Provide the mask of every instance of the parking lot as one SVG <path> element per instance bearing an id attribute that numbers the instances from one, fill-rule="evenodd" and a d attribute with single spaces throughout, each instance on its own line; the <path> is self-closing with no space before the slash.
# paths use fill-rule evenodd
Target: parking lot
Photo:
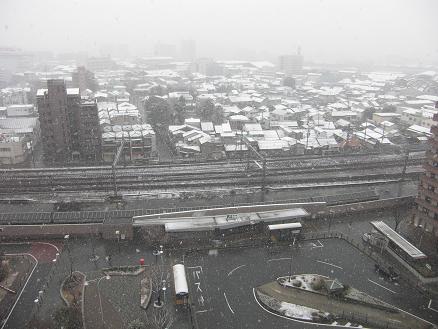
<path id="1" fill-rule="evenodd" d="M 197 328 L 315 328 L 312 324 L 300 323 L 268 313 L 258 305 L 254 297 L 253 288 L 282 276 L 297 273 L 316 273 L 332 277 L 408 312 L 434 323 L 438 323 L 438 313 L 427 307 L 430 301 L 414 289 L 403 283 L 390 282 L 381 277 L 375 271 L 373 261 L 343 240 L 337 239 L 328 239 L 324 240 L 306 241 L 295 247 L 266 247 L 203 251 L 186 255 L 185 261 L 194 318 Z"/>

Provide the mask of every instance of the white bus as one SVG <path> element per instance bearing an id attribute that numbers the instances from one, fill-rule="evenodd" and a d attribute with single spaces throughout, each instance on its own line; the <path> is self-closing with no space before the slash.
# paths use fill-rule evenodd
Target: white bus
<path id="1" fill-rule="evenodd" d="M 173 266 L 174 285 L 175 289 L 175 303 L 178 304 L 186 304 L 187 302 L 188 294 L 189 294 L 187 281 L 186 279 L 185 268 L 183 264 L 177 264 Z"/>

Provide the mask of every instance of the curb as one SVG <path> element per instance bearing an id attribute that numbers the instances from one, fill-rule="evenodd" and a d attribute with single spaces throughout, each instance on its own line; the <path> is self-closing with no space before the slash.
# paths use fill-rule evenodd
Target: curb
<path id="1" fill-rule="evenodd" d="M 60 286 L 60 293 L 61 297 L 65 304 L 69 307 L 71 306 L 67 299 L 64 296 L 62 292 L 62 289 L 66 281 L 70 276 L 67 276 L 62 282 Z M 79 271 L 73 271 L 72 274 L 74 273 L 78 273 L 83 277 L 83 281 L 82 286 L 86 286 L 84 284 L 86 276 L 85 274 Z"/>
<path id="2" fill-rule="evenodd" d="M 86 284 L 85 286 L 86 279 L 86 275 L 84 274 L 83 273 L 84 277 L 84 283 L 82 287 L 81 305 L 82 325 L 83 329 L 86 329 L 85 315 L 84 310 L 85 291 Z"/>
<path id="3" fill-rule="evenodd" d="M 140 303 L 140 307 L 146 310 L 148 307 L 150 303 L 152 294 L 152 280 L 153 279 L 149 278 L 149 283 L 150 287 L 148 296 L 147 297 L 143 303 Z M 142 294 L 140 294 L 140 299 L 142 296 Z"/>

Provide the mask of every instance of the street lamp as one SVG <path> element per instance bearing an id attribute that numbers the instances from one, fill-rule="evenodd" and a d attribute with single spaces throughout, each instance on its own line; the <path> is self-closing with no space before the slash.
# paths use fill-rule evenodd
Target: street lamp
<path id="1" fill-rule="evenodd" d="M 419 224 L 418 226 L 421 230 L 421 234 L 419 239 L 418 248 L 422 247 L 421 246 L 422 241 L 425 231 L 425 229 L 424 229 L 422 224 Z"/>
<path id="2" fill-rule="evenodd" d="M 291 282 L 292 270 L 292 251 L 291 254 L 289 268 L 289 282 Z M 292 249 L 295 245 L 296 239 L 296 235 L 294 234 L 293 242 L 292 245 Z"/>
<path id="3" fill-rule="evenodd" d="M 163 303 L 161 299 L 161 291 L 163 291 L 163 296 L 165 293 L 166 289 L 165 285 L 167 281 L 163 279 L 163 270 L 162 266 L 164 265 L 162 256 L 164 252 L 163 249 L 163 245 L 158 246 L 161 249 L 157 250 L 157 249 L 153 251 L 153 255 L 155 256 L 155 264 L 157 267 L 158 260 L 158 256 L 162 257 L 161 258 L 161 266 L 159 266 L 160 270 L 160 280 L 158 286 L 157 292 L 158 294 L 157 299 L 154 303 L 154 307 L 159 308 L 163 307 Z"/>
<path id="4" fill-rule="evenodd" d="M 70 236 L 71 235 L 67 234 L 64 237 L 65 245 L 66 243 L 66 248 L 67 250 L 70 263 L 70 277 L 72 276 L 73 268 L 72 260 L 71 255 L 69 244 L 69 240 Z"/>
<path id="5" fill-rule="evenodd" d="M 166 280 L 164 280 L 162 281 L 163 287 L 162 285 L 163 295 L 163 300 L 165 300 L 165 294 L 167 289 L 166 286 Z"/>
<path id="6" fill-rule="evenodd" d="M 328 232 L 330 232 L 333 218 L 334 216 L 334 212 L 335 211 L 331 210 L 329 212 L 329 223 Z"/>
<path id="7" fill-rule="evenodd" d="M 115 233 L 117 237 L 118 247 L 118 251 L 120 254 L 120 231 L 118 230 L 116 230 Z"/>
<path id="8" fill-rule="evenodd" d="M 159 246 L 160 250 L 156 249 L 154 249 L 152 253 L 155 257 L 155 265 L 157 265 L 158 260 L 158 256 L 162 256 L 163 252 L 164 252 L 163 250 L 163 246 L 161 245 Z"/>

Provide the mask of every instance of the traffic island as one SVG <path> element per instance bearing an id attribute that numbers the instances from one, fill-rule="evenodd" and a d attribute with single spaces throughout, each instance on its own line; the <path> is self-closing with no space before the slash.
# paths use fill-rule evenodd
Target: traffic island
<path id="1" fill-rule="evenodd" d="M 85 276 L 83 273 L 75 271 L 65 279 L 61 285 L 60 292 L 62 298 L 65 303 L 67 307 L 79 307 L 82 300 L 82 294 L 85 281 Z"/>
<path id="2" fill-rule="evenodd" d="M 255 296 L 261 307 L 272 313 L 295 320 L 304 321 L 319 324 L 329 324 L 339 326 L 360 327 L 394 329 L 427 329 L 438 328 L 437 326 L 366 294 L 358 290 L 343 284 L 337 280 L 315 274 L 301 274 L 279 278 L 273 282 L 268 283 L 255 288 Z"/>

